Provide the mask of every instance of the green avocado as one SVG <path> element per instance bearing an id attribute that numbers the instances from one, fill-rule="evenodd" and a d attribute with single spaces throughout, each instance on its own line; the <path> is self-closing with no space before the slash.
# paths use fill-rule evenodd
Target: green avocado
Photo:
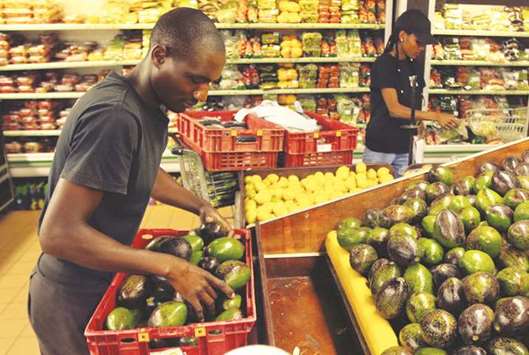
<path id="1" fill-rule="evenodd" d="M 169 301 L 160 304 L 154 310 L 149 318 L 148 323 L 149 327 L 162 327 L 179 326 L 184 325 L 187 319 L 188 311 L 187 307 L 184 302 L 173 301 Z"/>
<path id="2" fill-rule="evenodd" d="M 496 192 L 489 188 L 485 188 L 480 190 L 477 194 L 476 199 L 476 206 L 481 212 L 485 213 L 487 209 L 491 206 L 496 205 L 503 204 L 503 198 Z"/>
<path id="3" fill-rule="evenodd" d="M 529 201 L 525 201 L 521 203 L 515 208 L 515 209 L 513 218 L 515 223 L 516 222 L 523 220 L 529 220 Z"/>
<path id="4" fill-rule="evenodd" d="M 444 251 L 443 246 L 434 239 L 424 238 L 419 238 L 418 242 L 419 250 L 419 254 L 423 256 L 421 256 L 421 262 L 425 264 L 430 266 L 439 264 L 443 261 Z"/>
<path id="5" fill-rule="evenodd" d="M 414 351 L 421 347 L 427 345 L 422 339 L 422 331 L 419 323 L 410 323 L 403 327 L 399 333 L 399 342 L 401 346 L 406 347 Z"/>
<path id="6" fill-rule="evenodd" d="M 452 248 L 463 245 L 465 240 L 465 232 L 463 223 L 456 214 L 449 210 L 444 209 L 437 215 L 434 227 L 433 238 L 435 239 L 446 248 Z"/>
<path id="7" fill-rule="evenodd" d="M 389 234 L 390 238 L 394 236 L 400 236 L 405 235 L 414 237 L 416 239 L 418 238 L 418 234 L 416 228 L 406 223 L 397 223 L 392 226 L 389 230 Z"/>
<path id="8" fill-rule="evenodd" d="M 459 195 L 455 196 L 453 196 L 450 203 L 448 207 L 448 209 L 457 214 L 458 214 L 464 209 L 472 206 L 467 196 Z"/>
<path id="9" fill-rule="evenodd" d="M 373 263 L 379 258 L 375 249 L 375 248 L 370 245 L 366 244 L 360 244 L 353 246 L 350 250 L 350 263 L 353 269 L 362 275 L 366 276 Z"/>
<path id="10" fill-rule="evenodd" d="M 370 282 L 370 288 L 373 295 L 376 295 L 377 293 L 386 282 L 390 280 L 401 276 L 401 272 L 398 266 L 393 262 L 388 262 L 388 263 L 381 265 L 372 275 Z"/>
<path id="11" fill-rule="evenodd" d="M 406 314 L 410 322 L 420 322 L 424 316 L 430 311 L 436 309 L 436 297 L 430 293 L 426 292 L 420 292 L 416 293 L 412 293 L 406 304 Z"/>
<path id="12" fill-rule="evenodd" d="M 406 281 L 410 287 L 412 292 L 422 292 L 433 293 L 433 281 L 431 272 L 423 265 L 419 263 L 416 263 L 406 268 L 403 276 Z"/>
<path id="13" fill-rule="evenodd" d="M 218 277 L 222 279 L 234 290 L 240 289 L 245 286 L 251 277 L 251 271 L 250 267 L 243 262 L 236 260 L 227 260 L 219 265 L 215 273 Z"/>
<path id="14" fill-rule="evenodd" d="M 478 192 L 486 188 L 490 188 L 492 185 L 492 180 L 494 173 L 493 171 L 487 171 L 478 176 L 475 183 L 475 191 Z"/>
<path id="15" fill-rule="evenodd" d="M 225 299 L 222 304 L 223 311 L 224 310 L 226 310 L 234 308 L 239 309 L 241 308 L 242 300 L 242 299 L 241 295 L 237 294 L 232 298 L 230 299 Z"/>
<path id="16" fill-rule="evenodd" d="M 427 347 L 422 347 L 424 348 L 419 348 L 415 353 L 414 355 L 448 355 L 448 353 L 444 350 L 439 348 Z"/>
<path id="17" fill-rule="evenodd" d="M 354 246 L 359 244 L 366 243 L 370 239 L 371 229 L 364 227 L 357 227 L 353 228 L 345 227 L 341 229 L 338 229 L 337 234 L 338 241 L 341 247 L 345 249 L 350 250 Z"/>
<path id="18" fill-rule="evenodd" d="M 493 205 L 489 207 L 485 211 L 487 221 L 489 225 L 495 228 L 501 232 L 506 232 L 512 223 L 513 212 L 509 206 L 503 205 Z"/>
<path id="19" fill-rule="evenodd" d="M 204 242 L 202 238 L 193 232 L 183 237 L 184 239 L 188 241 L 191 246 L 193 252 L 195 252 L 203 249 L 204 247 Z"/>
<path id="20" fill-rule="evenodd" d="M 489 226 L 479 226 L 473 230 L 468 236 L 465 243 L 466 249 L 469 250 L 475 249 L 476 250 L 480 250 L 488 254 L 493 258 L 497 257 L 500 253 L 502 245 L 502 237 L 500 233 L 494 228 Z"/>
<path id="21" fill-rule="evenodd" d="M 479 210 L 474 207 L 470 206 L 472 207 L 467 207 L 461 210 L 460 214 L 459 212 L 459 217 L 462 221 L 464 225 L 466 233 L 467 232 L 468 233 L 472 230 L 478 226 L 481 221 L 481 218 Z"/>
<path id="22" fill-rule="evenodd" d="M 230 321 L 241 320 L 243 317 L 241 310 L 236 308 L 231 308 L 227 310 L 226 310 L 216 317 L 215 321 Z"/>
<path id="23" fill-rule="evenodd" d="M 204 254 L 204 251 L 202 250 L 196 250 L 198 251 L 193 251 L 191 255 L 190 263 L 194 265 L 198 265 L 203 258 Z"/>
<path id="24" fill-rule="evenodd" d="M 459 261 L 459 267 L 467 274 L 472 274 L 478 272 L 486 272 L 490 273 L 494 275 L 496 272 L 496 268 L 493 259 L 486 253 L 482 251 L 478 250 L 467 250 Z"/>
<path id="25" fill-rule="evenodd" d="M 506 193 L 504 197 L 504 201 L 506 205 L 510 207 L 512 209 L 514 209 L 521 203 L 529 200 L 529 190 L 521 188 L 513 188 Z"/>
<path id="26" fill-rule="evenodd" d="M 513 223 L 508 230 L 507 238 L 511 245 L 520 250 L 525 250 L 525 251 L 529 250 L 529 220 L 524 220 Z"/>
<path id="27" fill-rule="evenodd" d="M 436 216 L 432 215 L 427 215 L 427 216 L 423 218 L 421 224 L 424 230 L 429 237 L 433 236 L 433 233 L 435 224 Z"/>
<path id="28" fill-rule="evenodd" d="M 529 290 L 529 274 L 526 272 L 515 267 L 508 267 L 498 272 L 496 276 L 499 283 L 502 295 L 509 296 L 525 295 Z"/>
<path id="29" fill-rule="evenodd" d="M 222 237 L 212 241 L 207 248 L 207 253 L 209 256 L 213 256 L 217 258 L 221 263 L 227 260 L 239 260 L 243 258 L 245 249 L 244 245 L 237 239 L 230 237 Z"/>
<path id="30" fill-rule="evenodd" d="M 117 307 L 110 312 L 107 317 L 105 323 L 106 329 L 116 331 L 130 329 L 134 329 L 138 322 L 138 310 L 131 310 L 124 307 Z"/>

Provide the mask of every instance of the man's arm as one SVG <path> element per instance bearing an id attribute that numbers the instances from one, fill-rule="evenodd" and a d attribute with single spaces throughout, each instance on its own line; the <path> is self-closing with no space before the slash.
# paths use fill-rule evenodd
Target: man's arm
<path id="1" fill-rule="evenodd" d="M 199 317 L 203 315 L 201 303 L 205 304 L 209 308 L 214 307 L 214 301 L 216 294 L 213 288 L 217 288 L 228 295 L 234 293 L 230 288 L 207 272 L 183 260 L 170 255 L 139 249 L 135 249 L 120 243 L 91 227 L 87 222 L 90 217 L 102 200 L 103 192 L 70 182 L 64 179 L 60 179 L 50 201 L 40 229 L 39 237 L 42 250 L 46 253 L 88 268 L 104 271 L 137 273 L 144 274 L 156 274 L 166 277 L 175 288 L 179 292 L 193 305 Z"/>
<path id="2" fill-rule="evenodd" d="M 221 224 L 227 232 L 232 229 L 229 223 L 219 215 L 217 211 L 207 202 L 193 194 L 192 192 L 177 184 L 171 176 L 160 167 L 151 193 L 151 197 L 161 202 L 196 214 L 200 216 L 203 222 L 211 222 L 215 221 Z"/>

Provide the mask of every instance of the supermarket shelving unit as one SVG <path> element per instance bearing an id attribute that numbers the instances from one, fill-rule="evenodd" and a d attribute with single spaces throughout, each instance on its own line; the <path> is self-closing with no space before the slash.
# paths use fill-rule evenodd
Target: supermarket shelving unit
<path id="1" fill-rule="evenodd" d="M 426 82 L 429 82 L 431 67 L 463 66 L 494 67 L 529 68 L 529 61 L 496 62 L 482 61 L 452 60 L 432 60 L 432 50 L 428 49 L 426 54 L 425 67 L 425 72 Z M 482 37 L 507 38 L 529 38 L 529 32 L 469 30 L 432 29 L 433 36 Z M 452 90 L 446 89 L 426 88 L 426 103 L 429 95 L 481 95 L 522 96 L 529 97 L 529 90 Z M 475 144 L 477 145 L 468 144 L 463 145 L 455 144 L 449 145 L 443 146 L 427 146 L 425 151 L 433 150 L 441 154 L 448 154 L 445 158 L 457 156 L 467 152 L 478 152 L 492 147 L 486 144 Z M 447 2 L 451 3 L 489 5 L 520 6 L 520 1 L 514 0 L 500 1 L 502 2 L 488 0 L 479 2 L 466 0 L 452 0 Z M 429 0 L 428 13 L 429 18 L 433 22 L 435 11 L 436 0 Z M 529 99 L 528 101 L 528 122 L 529 120 Z"/>
<path id="2" fill-rule="evenodd" d="M 216 23 L 217 28 L 225 30 L 285 30 L 289 31 L 306 30 L 337 30 L 341 29 L 374 30 L 385 30 L 385 39 L 389 37 L 390 27 L 383 24 L 346 24 L 312 23 L 289 24 L 275 23 Z M 48 24 L 0 25 L 0 32 L 58 32 L 85 33 L 92 31 L 148 30 L 153 28 L 154 24 L 139 24 Z M 12 177 L 24 177 L 47 176 L 53 157 L 53 153 L 35 153 L 31 154 L 8 154 L 7 159 L 10 164 L 10 169 Z M 58 62 L 10 65 L 0 67 L 0 73 L 16 71 L 100 68 L 119 68 L 138 64 L 139 60 L 119 61 Z M 346 94 L 369 93 L 369 87 L 359 87 L 355 88 L 291 89 L 257 90 L 209 90 L 209 96 L 269 95 L 288 94 Z M 228 59 L 226 64 L 302 63 L 338 63 L 349 62 L 368 63 L 373 62 L 376 58 L 360 57 L 304 57 L 300 58 L 252 58 Z M 28 93 L 0 94 L 0 100 L 71 99 L 76 99 L 82 96 L 83 92 L 51 92 L 47 93 Z M 41 131 L 5 131 L 4 136 L 10 137 L 59 136 L 60 130 L 45 130 Z M 162 159 L 162 167 L 170 172 L 179 172 L 178 161 L 166 151 Z M 386 0 L 386 24 L 391 24 L 391 18 L 393 11 L 393 0 Z M 175 131 L 171 128 L 170 133 Z"/>

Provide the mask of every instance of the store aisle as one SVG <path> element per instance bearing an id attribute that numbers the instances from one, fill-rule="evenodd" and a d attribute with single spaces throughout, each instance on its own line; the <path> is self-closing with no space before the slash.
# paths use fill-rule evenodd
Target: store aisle
<path id="1" fill-rule="evenodd" d="M 28 277 L 40 252 L 40 248 L 36 234 L 36 228 L 39 212 L 35 211 L 16 211 L 0 217 L 0 355 L 33 355 L 39 354 L 37 341 L 27 318 L 27 305 Z M 148 207 L 141 227 L 148 228 L 165 228 L 188 229 L 198 226 L 199 221 L 197 216 L 166 206 L 158 205 Z M 225 208 L 220 210 L 223 216 L 231 219 L 231 208 Z"/>

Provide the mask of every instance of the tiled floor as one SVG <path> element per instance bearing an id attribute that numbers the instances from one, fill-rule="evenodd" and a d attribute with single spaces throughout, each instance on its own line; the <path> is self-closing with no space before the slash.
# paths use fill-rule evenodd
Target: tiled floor
<path id="1" fill-rule="evenodd" d="M 28 277 L 40 252 L 39 246 L 36 234 L 36 227 L 39 213 L 31 211 L 16 211 L 0 217 L 0 355 L 33 355 L 39 354 L 37 341 L 27 318 L 27 305 Z M 198 218 L 189 213 L 165 206 L 150 206 L 147 210 L 141 227 L 148 228 L 165 228 L 188 229 L 198 226 Z M 231 218 L 231 209 L 227 208 L 220 211 L 225 216 Z"/>

